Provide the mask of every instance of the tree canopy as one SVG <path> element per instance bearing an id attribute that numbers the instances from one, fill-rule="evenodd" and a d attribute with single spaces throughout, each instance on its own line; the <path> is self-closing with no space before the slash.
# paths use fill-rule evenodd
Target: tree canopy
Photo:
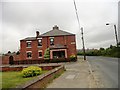
<path id="1" fill-rule="evenodd" d="M 100 49 L 94 49 L 86 50 L 86 55 L 89 56 L 105 56 L 116 57 L 120 58 L 120 47 L 115 46 L 111 45 L 107 48 L 106 49 L 101 47 Z M 80 55 L 84 55 L 82 51 L 80 51 L 76 54 Z M 119 43 L 120 45 L 120 42 Z M 119 45 L 118 44 L 118 46 L 119 46 Z"/>

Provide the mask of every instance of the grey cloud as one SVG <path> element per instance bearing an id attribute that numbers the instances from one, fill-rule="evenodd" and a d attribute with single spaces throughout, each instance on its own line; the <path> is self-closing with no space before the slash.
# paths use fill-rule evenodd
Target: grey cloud
<path id="1" fill-rule="evenodd" d="M 57 24 L 60 28 L 61 29 L 76 34 L 77 46 L 78 49 L 82 48 L 81 35 L 81 33 L 79 29 L 78 24 L 76 17 L 73 1 L 63 2 L 49 2 L 51 1 L 43 2 L 36 2 L 32 1 L 34 2 L 2 2 L 2 12 L 3 18 L 2 16 L 3 30 L 3 34 L 2 32 L 3 37 L 3 39 L 2 37 L 4 47 L 3 48 L 3 52 L 7 52 L 8 50 L 15 51 L 18 49 L 19 45 L 20 45 L 19 40 L 30 36 L 35 36 L 35 32 L 38 28 L 41 34 L 47 31 L 52 29 L 53 25 Z M 84 35 L 86 46 L 86 48 L 98 48 L 101 46 L 106 47 L 110 45 L 111 44 L 115 44 L 114 41 L 114 37 L 111 35 L 115 35 L 114 34 L 112 27 L 108 26 L 110 27 L 105 26 L 105 23 L 108 22 L 116 23 L 117 25 L 117 3 L 115 2 L 105 2 L 100 3 L 94 2 L 91 3 L 86 1 L 87 2 L 78 2 L 77 0 L 78 15 L 79 13 L 80 23 L 81 27 L 84 27 Z M 12 40 L 11 42 L 9 41 Z"/>

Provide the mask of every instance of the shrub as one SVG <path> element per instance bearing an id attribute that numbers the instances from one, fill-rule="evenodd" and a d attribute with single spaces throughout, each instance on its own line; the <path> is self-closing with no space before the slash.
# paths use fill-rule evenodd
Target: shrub
<path id="1" fill-rule="evenodd" d="M 75 55 L 71 55 L 70 58 L 71 59 L 69 60 L 76 61 L 76 56 Z"/>
<path id="2" fill-rule="evenodd" d="M 42 69 L 37 66 L 30 66 L 28 67 L 23 69 L 22 72 L 22 76 L 25 77 L 31 77 L 39 75 L 42 73 Z"/>
<path id="3" fill-rule="evenodd" d="M 44 59 L 49 60 L 50 56 L 50 49 L 48 47 L 45 51 L 44 55 Z"/>

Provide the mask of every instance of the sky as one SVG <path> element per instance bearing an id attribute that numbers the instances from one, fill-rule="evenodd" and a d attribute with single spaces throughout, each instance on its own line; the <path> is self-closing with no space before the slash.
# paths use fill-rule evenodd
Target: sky
<path id="1" fill-rule="evenodd" d="M 60 30 L 63 30 L 72 33 L 76 34 L 76 43 L 77 49 L 82 49 L 81 31 L 80 31 L 75 11 L 73 0 L 1 0 L 0 5 L 0 37 L 0 53 L 5 53 L 9 51 L 13 52 L 14 51 L 18 51 L 20 48 L 20 40 L 25 38 L 28 37 L 32 37 L 36 36 L 36 32 L 38 29 L 41 34 L 51 30 L 54 25 L 58 25 Z M 80 22 L 80 27 L 83 27 L 84 33 L 85 48 L 97 48 L 97 49 L 101 47 L 107 48 L 111 45 L 115 45 L 116 44 L 113 25 L 116 24 L 117 28 L 118 26 L 118 1 L 120 0 L 75 0 L 77 8 L 79 18 Z M 110 25 L 106 27 L 106 23 L 110 23 Z"/>

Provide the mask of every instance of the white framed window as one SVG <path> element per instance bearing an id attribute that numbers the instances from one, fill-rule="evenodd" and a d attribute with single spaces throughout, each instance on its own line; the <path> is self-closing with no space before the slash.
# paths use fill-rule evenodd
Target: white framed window
<path id="1" fill-rule="evenodd" d="M 51 46 L 54 45 L 54 37 L 50 37 L 50 44 Z"/>
<path id="2" fill-rule="evenodd" d="M 26 55 L 27 59 L 31 59 L 32 57 L 32 51 L 27 51 L 26 53 L 27 57 Z"/>
<path id="3" fill-rule="evenodd" d="M 43 39 L 41 38 L 36 38 L 39 39 Z"/>
<path id="4" fill-rule="evenodd" d="M 39 50 L 38 53 L 38 57 L 41 58 L 42 58 L 43 54 L 42 56 L 42 50 Z"/>
<path id="5" fill-rule="evenodd" d="M 42 46 L 42 39 L 38 39 L 38 46 Z"/>
<path id="6" fill-rule="evenodd" d="M 31 48 L 31 41 L 26 41 L 27 47 L 27 48 Z"/>

